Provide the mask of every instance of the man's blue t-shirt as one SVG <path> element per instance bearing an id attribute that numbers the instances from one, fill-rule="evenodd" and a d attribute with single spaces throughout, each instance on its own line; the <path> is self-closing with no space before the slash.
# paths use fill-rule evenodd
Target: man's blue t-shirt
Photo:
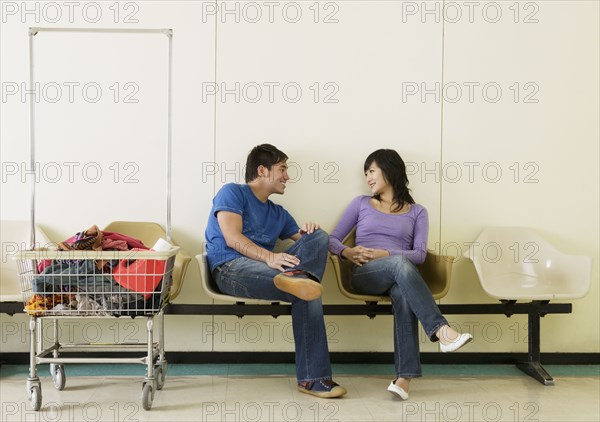
<path id="1" fill-rule="evenodd" d="M 227 246 L 216 217 L 217 213 L 221 211 L 233 212 L 242 216 L 243 227 L 242 234 L 261 247 L 272 251 L 277 240 L 289 238 L 298 232 L 299 228 L 295 220 L 283 207 L 268 200 L 264 203 L 256 197 L 249 186 L 244 184 L 229 183 L 223 186 L 213 200 L 213 206 L 209 218 L 205 234 L 207 245 L 207 257 L 210 268 L 213 272 L 215 267 L 242 256 L 239 252 Z"/>

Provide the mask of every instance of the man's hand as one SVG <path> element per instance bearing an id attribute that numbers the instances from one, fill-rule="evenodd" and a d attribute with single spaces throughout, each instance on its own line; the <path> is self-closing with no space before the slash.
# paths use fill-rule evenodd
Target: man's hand
<path id="1" fill-rule="evenodd" d="M 317 223 L 309 222 L 303 224 L 299 231 L 299 234 L 303 235 L 304 234 L 310 234 L 319 229 L 320 227 L 321 226 Z"/>
<path id="2" fill-rule="evenodd" d="M 362 246 L 358 245 L 352 248 L 347 248 L 342 251 L 342 256 L 350 261 L 354 264 L 360 266 L 369 262 L 373 260 L 389 256 L 389 252 L 385 250 L 380 249 L 366 248 Z"/>
<path id="3" fill-rule="evenodd" d="M 273 253 L 265 263 L 271 268 L 276 269 L 283 272 L 290 268 L 294 267 L 300 264 L 300 260 L 296 256 L 284 253 Z"/>

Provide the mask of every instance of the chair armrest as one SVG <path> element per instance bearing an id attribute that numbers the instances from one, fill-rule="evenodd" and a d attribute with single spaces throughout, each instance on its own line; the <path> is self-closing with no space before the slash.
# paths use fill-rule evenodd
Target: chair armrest
<path id="1" fill-rule="evenodd" d="M 434 299 L 438 300 L 444 297 L 449 292 L 453 262 L 457 259 L 452 256 L 438 254 L 428 249 L 425 261 L 421 264 L 417 266 L 421 274 L 432 294 Z"/>
<path id="2" fill-rule="evenodd" d="M 182 288 L 184 279 L 186 274 L 188 265 L 191 261 L 191 257 L 181 252 L 176 255 L 175 260 L 172 277 L 172 284 L 169 293 L 168 301 L 171 302 L 178 296 Z"/>

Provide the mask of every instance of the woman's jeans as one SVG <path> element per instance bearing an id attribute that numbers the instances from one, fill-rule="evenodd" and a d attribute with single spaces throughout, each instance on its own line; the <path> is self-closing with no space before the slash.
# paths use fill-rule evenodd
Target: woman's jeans
<path id="1" fill-rule="evenodd" d="M 244 257 L 240 257 L 225 263 L 215 269 L 213 276 L 220 290 L 226 294 L 242 297 L 275 301 L 290 302 L 292 307 L 292 321 L 295 344 L 296 374 L 298 382 L 303 381 L 314 381 L 332 377 L 321 298 L 311 301 L 305 301 L 278 289 L 274 284 L 273 277 L 281 272 L 270 267 L 264 262 Z M 303 270 L 320 281 L 326 266 L 328 247 L 328 234 L 322 230 L 318 230 L 310 234 L 305 234 L 289 248 L 285 252 L 299 258 L 301 262 L 293 270 Z"/>
<path id="2" fill-rule="evenodd" d="M 406 258 L 399 254 L 371 261 L 361 266 L 354 266 L 352 270 L 351 286 L 359 293 L 378 295 L 387 295 L 391 296 L 394 319 L 394 352 L 396 376 L 404 378 L 421 377 L 421 368 L 419 356 L 419 341 L 417 321 L 420 321 L 426 333 L 433 342 L 438 340 L 435 334 L 439 328 L 448 324 L 447 320 L 442 316 L 426 284 L 416 266 Z"/>

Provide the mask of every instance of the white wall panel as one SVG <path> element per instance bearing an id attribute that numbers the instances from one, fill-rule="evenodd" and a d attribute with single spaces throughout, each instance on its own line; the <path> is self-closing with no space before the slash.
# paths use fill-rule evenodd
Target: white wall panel
<path id="1" fill-rule="evenodd" d="M 202 2 L 86 2 L 69 12 L 66 2 L 33 2 L 5 2 L 0 29 L 2 95 L 0 131 L 2 162 L 1 218 L 26 220 L 29 216 L 28 157 L 28 26 L 173 28 L 173 236 L 192 256 L 203 251 L 204 231 L 214 193 L 226 182 L 243 182 L 243 168 L 248 151 L 258 143 L 271 142 L 289 154 L 291 181 L 284 196 L 271 198 L 291 211 L 299 222 L 316 221 L 331 232 L 352 197 L 368 193 L 362 173 L 364 157 L 377 148 L 395 148 L 408 163 L 414 198 L 430 210 L 430 247 L 451 254 L 460 252 L 487 225 L 518 225 L 534 227 L 564 252 L 599 257 L 598 121 L 599 107 L 598 3 L 589 1 L 473 2 L 415 2 L 402 1 Z M 165 39 L 39 34 L 36 38 L 37 78 L 42 84 L 37 123 L 40 166 L 46 165 L 45 178 L 38 187 L 38 221 L 53 239 L 60 240 L 91 224 L 103 225 L 114 219 L 153 220 L 164 223 L 164 140 L 165 126 Z M 174 316 L 168 318 L 168 350 L 293 350 L 293 345 L 284 336 L 289 319 Z M 598 324 L 598 269 L 595 261 L 592 290 L 586 298 L 575 302 L 573 315 L 548 316 L 543 320 L 542 351 L 598 352 Z M 365 317 L 327 317 L 331 351 L 392 351 L 392 317 L 382 316 L 370 321 Z M 525 318 L 451 316 L 450 321 L 475 332 L 475 341 L 467 351 L 524 351 Z M 463 259 L 456 264 L 450 292 L 442 303 L 494 303 L 481 289 L 473 267 Z M 200 289 L 197 265 L 191 262 L 179 303 L 211 303 Z M 325 303 L 350 303 L 337 290 L 330 265 L 325 274 Z M 102 98 L 94 104 L 81 95 L 86 82 L 101 86 Z M 103 173 L 95 184 L 82 177 L 81 170 L 88 162 L 89 180 L 97 163 Z M 2 350 L 26 350 L 26 344 L 5 339 Z M 62 88 L 62 98 L 55 102 L 55 84 Z M 436 346 L 424 341 L 422 351 L 436 350 Z M 67 84 L 76 84 L 72 103 Z M 125 95 L 131 95 L 138 103 L 125 103 Z M 72 183 L 68 180 L 70 168 L 76 169 Z M 104 335 L 114 335 L 107 324 Z M 128 175 L 136 182 L 124 183 Z"/>
<path id="2" fill-rule="evenodd" d="M 361 168 L 368 154 L 378 148 L 395 148 L 407 162 L 432 162 L 440 160 L 440 104 L 408 104 L 401 100 L 404 85 L 424 77 L 432 81 L 441 80 L 441 24 L 399 24 L 403 11 L 401 2 L 298 2 L 300 9 L 291 6 L 273 14 L 272 22 L 266 18 L 266 8 L 262 19 L 254 24 L 241 9 L 239 21 L 231 14 L 217 13 L 217 93 L 212 96 L 216 104 L 216 161 L 231 170 L 243 168 L 248 151 L 258 143 L 270 142 L 289 154 L 291 180 L 284 196 L 270 198 L 285 206 L 299 222 L 317 221 L 328 231 L 333 230 L 343 211 L 353 197 L 368 193 Z M 392 350 L 392 318 L 383 317 L 374 322 L 364 318 L 356 319 L 356 324 L 346 324 L 344 318 L 327 318 L 336 328 L 337 342 L 331 343 L 332 350 Z M 439 240 L 439 186 L 423 183 L 413 177 L 410 182 L 416 200 L 429 208 L 431 223 L 430 243 Z M 332 271 L 327 271 L 324 303 L 348 303 L 337 291 Z M 225 182 L 243 181 L 243 173 L 232 174 L 221 173 L 214 178 L 217 189 Z M 360 344 L 354 342 L 358 330 L 371 340 Z M 374 326 L 386 334 L 373 337 Z M 293 13 L 301 9 L 301 17 Z"/>
<path id="3" fill-rule="evenodd" d="M 502 17 L 494 24 L 495 15 L 476 15 L 472 23 L 467 19 L 445 25 L 445 44 L 444 83 L 463 86 L 463 97 L 457 100 L 449 88 L 444 110 L 443 148 L 444 166 L 460 168 L 463 176 L 457 178 L 454 173 L 442 174 L 442 239 L 448 250 L 466 249 L 465 243 L 474 240 L 481 229 L 487 226 L 524 226 L 536 229 L 559 249 L 567 253 L 590 255 L 598 259 L 598 190 L 598 114 L 598 3 L 583 1 L 543 1 L 524 3 L 501 3 Z M 597 350 L 598 330 L 583 336 L 572 327 L 598 323 L 598 270 L 595 264 L 591 292 L 586 298 L 575 302 L 573 314 L 543 319 L 542 350 L 548 352 Z M 471 263 L 463 259 L 457 263 L 451 290 L 442 303 L 494 302 L 480 287 Z M 479 351 L 526 351 L 526 343 L 514 341 L 515 321 L 496 318 L 503 332 L 501 339 L 473 345 Z M 453 318 L 460 324 L 481 320 L 477 315 Z M 526 318 L 518 322 L 519 333 L 526 333 Z M 525 245 L 519 245 L 518 261 L 526 255 Z M 474 96 L 469 98 L 466 83 L 472 83 Z M 485 322 L 480 323 L 474 334 L 480 334 Z M 501 251 L 512 254 L 516 251 Z"/>

